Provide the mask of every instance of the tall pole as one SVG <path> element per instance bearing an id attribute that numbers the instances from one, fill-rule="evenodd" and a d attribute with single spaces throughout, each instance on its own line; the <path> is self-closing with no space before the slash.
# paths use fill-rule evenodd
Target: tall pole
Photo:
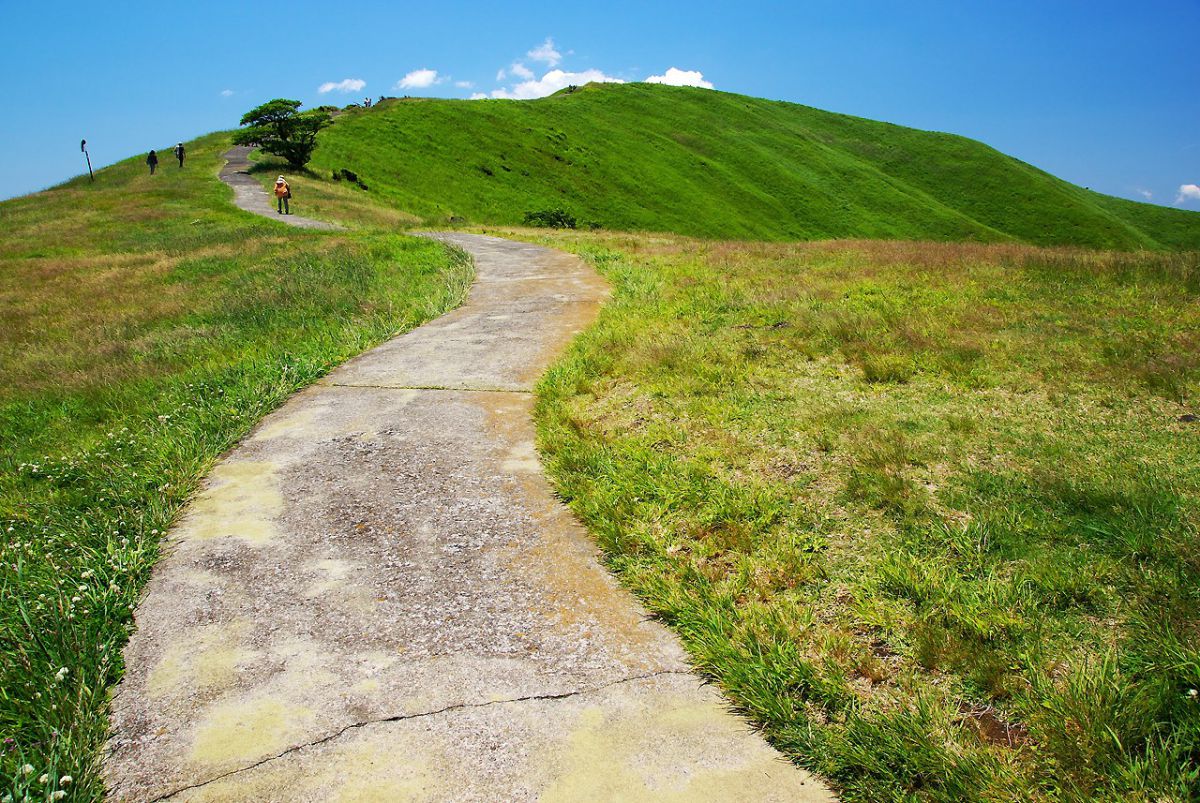
<path id="1" fill-rule="evenodd" d="M 85 155 L 91 181 L 94 182 L 94 175 L 90 161 L 90 156 L 88 153 L 86 139 L 82 139 L 81 142 L 81 150 Z"/>

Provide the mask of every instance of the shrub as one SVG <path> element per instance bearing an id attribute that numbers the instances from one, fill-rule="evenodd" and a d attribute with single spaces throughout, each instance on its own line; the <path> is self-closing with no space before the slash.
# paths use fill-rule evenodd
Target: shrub
<path id="1" fill-rule="evenodd" d="M 334 181 L 338 181 L 345 180 L 356 185 L 364 190 L 368 189 L 367 185 L 359 178 L 355 172 L 345 168 L 332 170 L 332 177 Z"/>
<path id="2" fill-rule="evenodd" d="M 575 216 L 561 208 L 556 209 L 525 212 L 524 218 L 525 224 L 538 227 L 575 229 L 578 225 Z"/>

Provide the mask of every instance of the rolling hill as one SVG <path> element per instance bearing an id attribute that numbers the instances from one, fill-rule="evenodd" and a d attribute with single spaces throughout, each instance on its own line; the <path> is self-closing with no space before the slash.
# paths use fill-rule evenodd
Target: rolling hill
<path id="1" fill-rule="evenodd" d="M 343 167 L 358 173 L 376 198 L 434 223 L 459 218 L 471 223 L 520 224 L 528 212 L 562 208 L 587 224 L 609 229 L 663 231 L 708 238 L 786 240 L 868 238 L 1001 241 L 1123 249 L 1200 249 L 1200 214 L 1136 203 L 1087 191 L 973 140 L 953 135 L 927 132 L 786 103 L 706 90 L 643 84 L 592 84 L 536 101 L 398 99 L 345 113 L 322 135 L 312 168 L 325 175 Z"/>

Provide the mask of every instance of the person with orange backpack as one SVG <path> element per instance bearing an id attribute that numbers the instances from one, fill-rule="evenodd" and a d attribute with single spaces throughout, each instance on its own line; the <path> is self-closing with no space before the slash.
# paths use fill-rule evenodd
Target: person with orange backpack
<path id="1" fill-rule="evenodd" d="M 289 201 L 291 194 L 290 187 L 283 176 L 281 174 L 275 183 L 274 192 L 277 199 L 277 211 L 281 214 L 290 214 Z"/>

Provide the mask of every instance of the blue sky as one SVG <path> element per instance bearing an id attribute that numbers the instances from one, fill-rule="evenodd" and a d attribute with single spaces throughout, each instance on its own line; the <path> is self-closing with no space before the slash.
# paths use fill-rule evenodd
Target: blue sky
<path id="1" fill-rule="evenodd" d="M 895 123 L 968 135 L 1082 186 L 1125 197 L 1200 210 L 1200 0 L 952 2 L 624 2 L 593 4 L 439 2 L 435 3 L 148 3 L 4 2 L 0 6 L 0 93 L 7 122 L 0 129 L 0 199 L 46 187 L 85 170 L 77 143 L 86 136 L 96 166 L 217 129 L 235 127 L 244 110 L 273 97 L 342 104 L 385 93 L 461 97 L 498 92 L 521 96 L 551 89 L 556 83 L 552 70 L 629 80 L 666 75 L 669 69 L 700 73 L 715 89 L 783 100 Z M 318 88 L 349 80 L 348 91 Z"/>

